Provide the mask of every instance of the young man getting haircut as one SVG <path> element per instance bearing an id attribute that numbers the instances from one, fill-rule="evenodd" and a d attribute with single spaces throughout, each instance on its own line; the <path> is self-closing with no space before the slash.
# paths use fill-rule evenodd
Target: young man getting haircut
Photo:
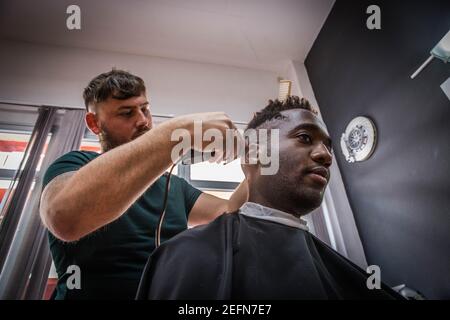
<path id="1" fill-rule="evenodd" d="M 188 230 L 166 242 L 154 252 L 147 263 L 137 296 L 140 299 L 393 299 L 401 297 L 383 283 L 381 289 L 370 290 L 367 286 L 368 274 L 322 242 L 310 233 L 302 217 L 320 206 L 330 175 L 330 166 L 332 162 L 332 144 L 324 125 L 306 100 L 290 96 L 285 102 L 273 101 L 252 119 L 247 129 L 279 130 L 279 170 L 273 175 L 264 175 L 260 163 L 242 165 L 250 189 L 248 201 L 238 210 L 238 214 L 224 214 L 209 224 Z"/>

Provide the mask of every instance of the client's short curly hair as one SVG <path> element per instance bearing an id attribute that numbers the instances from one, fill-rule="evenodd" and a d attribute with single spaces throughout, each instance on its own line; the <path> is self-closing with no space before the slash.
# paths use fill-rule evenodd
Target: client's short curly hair
<path id="1" fill-rule="evenodd" d="M 269 104 L 265 108 L 258 112 L 256 112 L 252 120 L 248 124 L 246 129 L 255 129 L 263 124 L 268 121 L 275 119 L 280 119 L 285 118 L 281 114 L 282 111 L 293 109 L 303 109 L 311 112 L 317 115 L 317 110 L 313 109 L 308 100 L 304 98 L 300 98 L 297 96 L 290 96 L 285 100 L 280 102 L 277 98 L 275 101 L 269 99 Z"/>

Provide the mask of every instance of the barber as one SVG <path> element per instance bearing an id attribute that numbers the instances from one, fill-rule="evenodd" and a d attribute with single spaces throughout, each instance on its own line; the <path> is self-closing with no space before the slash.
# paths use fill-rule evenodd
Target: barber
<path id="1" fill-rule="evenodd" d="M 102 153 L 83 151 L 72 151 L 57 159 L 45 172 L 40 210 L 41 219 L 48 230 L 50 248 L 58 276 L 58 280 L 54 298 L 59 299 L 134 299 L 143 269 L 148 257 L 155 247 L 155 231 L 162 208 L 167 179 L 166 170 L 174 164 L 171 153 L 178 141 L 172 141 L 171 136 L 175 129 L 185 129 L 192 137 L 194 130 L 194 122 L 201 122 L 203 131 L 213 128 L 219 130 L 225 138 L 227 129 L 236 129 L 230 119 L 222 112 L 192 114 L 171 119 L 153 128 L 149 103 L 144 82 L 141 78 L 122 70 L 114 70 L 96 76 L 84 90 L 83 96 L 86 108 L 86 123 L 90 130 L 99 137 Z M 161 234 L 162 242 L 187 229 L 188 224 L 194 225 L 207 223 L 223 213 L 236 211 L 247 199 L 247 186 L 245 181 L 239 185 L 228 201 L 202 192 L 180 177 L 171 177 L 165 219 Z M 232 155 L 231 150 L 217 150 L 219 155 Z"/>

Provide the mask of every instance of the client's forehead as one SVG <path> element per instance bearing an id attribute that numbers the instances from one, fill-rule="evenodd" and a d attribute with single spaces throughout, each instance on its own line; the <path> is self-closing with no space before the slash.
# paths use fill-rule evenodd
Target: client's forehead
<path id="1" fill-rule="evenodd" d="M 301 109 L 291 109 L 280 112 L 286 118 L 279 122 L 277 126 L 281 129 L 289 131 L 302 124 L 309 124 L 316 125 L 320 129 L 325 132 L 327 131 L 325 125 L 314 113 L 307 110 Z"/>

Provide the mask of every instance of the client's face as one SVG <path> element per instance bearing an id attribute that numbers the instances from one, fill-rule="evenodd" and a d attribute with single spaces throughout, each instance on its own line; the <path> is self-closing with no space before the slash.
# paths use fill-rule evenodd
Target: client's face
<path id="1" fill-rule="evenodd" d="M 279 149 L 279 171 L 274 175 L 261 175 L 260 170 L 253 177 L 250 188 L 256 188 L 261 197 L 266 200 L 266 205 L 300 216 L 308 213 L 319 206 L 322 201 L 325 189 L 330 178 L 329 168 L 332 162 L 331 140 L 326 131 L 324 125 L 317 116 L 306 110 L 294 109 L 281 112 L 287 119 L 275 120 L 272 126 L 270 122 L 268 127 L 274 129 L 278 128 L 280 140 Z"/>

